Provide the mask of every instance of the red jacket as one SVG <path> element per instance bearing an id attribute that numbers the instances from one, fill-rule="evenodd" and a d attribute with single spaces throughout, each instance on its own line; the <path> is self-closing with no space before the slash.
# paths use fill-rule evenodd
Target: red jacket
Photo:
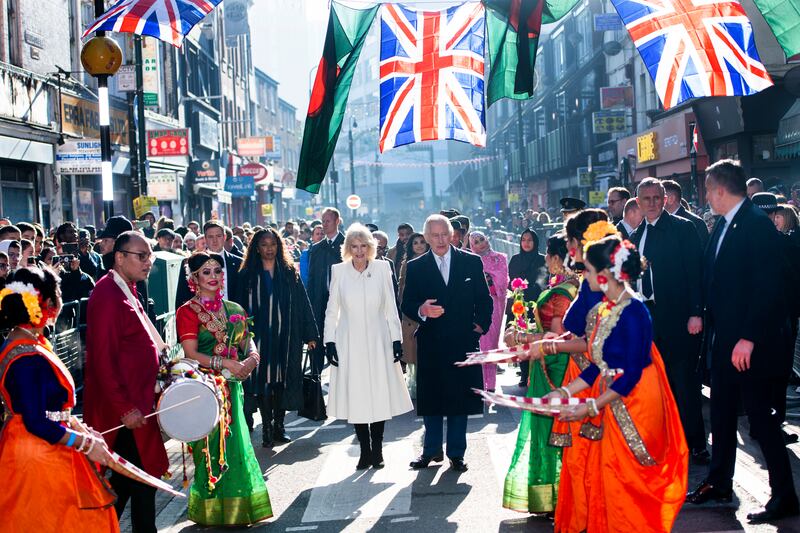
<path id="1" fill-rule="evenodd" d="M 84 417 L 86 422 L 95 429 L 101 432 L 120 425 L 122 416 L 135 408 L 145 415 L 153 413 L 155 404 L 155 387 L 159 366 L 158 350 L 137 315 L 135 310 L 111 276 L 107 274 L 97 282 L 88 303 L 87 319 L 84 400 Z M 145 472 L 160 478 L 168 469 L 169 463 L 157 421 L 153 416 L 143 427 L 132 431 Z M 117 431 L 104 435 L 109 446 L 113 449 Z"/>

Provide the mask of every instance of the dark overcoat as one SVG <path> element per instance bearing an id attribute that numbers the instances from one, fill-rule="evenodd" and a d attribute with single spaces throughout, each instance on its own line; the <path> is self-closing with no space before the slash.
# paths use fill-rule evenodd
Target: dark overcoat
<path id="1" fill-rule="evenodd" d="M 480 334 L 473 330 L 477 324 L 485 333 L 491 325 L 493 306 L 484 274 L 481 260 L 478 256 L 451 246 L 448 285 L 444 283 L 432 251 L 428 252 L 407 263 L 407 278 L 404 289 L 402 311 L 407 317 L 421 323 L 416 333 L 417 345 L 417 411 L 419 416 L 438 416 L 479 414 L 483 412 L 482 399 L 471 390 L 484 388 L 481 366 L 455 367 L 454 362 L 465 360 L 467 352 L 478 351 Z M 437 304 L 444 307 L 444 313 L 440 318 L 422 320 L 417 311 L 427 299 L 435 299 Z"/>

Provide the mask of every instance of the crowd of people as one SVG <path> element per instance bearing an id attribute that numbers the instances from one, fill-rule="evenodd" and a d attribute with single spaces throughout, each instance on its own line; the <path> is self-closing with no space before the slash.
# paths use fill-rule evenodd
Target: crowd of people
<path id="1" fill-rule="evenodd" d="M 112 465 L 117 455 L 157 479 L 168 473 L 169 463 L 159 425 L 152 419 L 167 346 L 152 322 L 146 284 L 156 252 L 180 256 L 182 267 L 174 300 L 178 338 L 185 358 L 220 394 L 223 415 L 209 436 L 189 444 L 196 471 L 189 491 L 188 518 L 203 526 L 249 525 L 273 516 L 270 497 L 254 451 L 254 441 L 267 448 L 292 442 L 283 423 L 287 412 L 305 409 L 304 370 L 317 381 L 328 365 L 327 416 L 351 423 L 361 451 L 355 469 L 382 468 L 385 423 L 416 408 L 425 428 L 422 453 L 409 466 L 419 470 L 448 459 L 452 471 L 467 471 L 467 417 L 484 412 L 483 400 L 473 389 L 496 393 L 498 374 L 510 366 L 464 364 L 470 354 L 512 348 L 526 395 L 560 406 L 555 414 L 524 410 L 501 501 L 504 508 L 553 517 L 557 532 L 669 531 L 682 505 L 731 500 L 738 411 L 742 408 L 765 458 L 772 495 L 764 510 L 747 515 L 754 524 L 800 514 L 786 447 L 793 437 L 782 432 L 800 313 L 797 294 L 800 245 L 797 210 L 787 199 L 759 189 L 735 161 L 723 160 L 706 169 L 706 197 L 714 216 L 703 218 L 691 212 L 676 181 L 646 178 L 634 190 L 609 189 L 607 211 L 588 208 L 579 199 L 561 199 L 561 225 L 540 214 L 519 230 L 519 252 L 510 257 L 493 249 L 492 228 L 474 228 L 469 217 L 450 209 L 427 217 L 419 233 L 408 221 L 396 227 L 396 240 L 373 224 L 352 223 L 345 231 L 340 211 L 326 207 L 317 221 L 228 228 L 217 219 L 176 228 L 173 221 L 147 214 L 138 222 L 112 216 L 101 232 L 67 223 L 48 233 L 39 225 L 0 220 L 0 327 L 8 332 L 0 357 L 0 391 L 7 414 L 0 440 L 0 469 L 8 474 L 9 489 L 0 494 L 0 509 L 19 528 L 118 530 L 118 519 L 130 501 L 133 531 L 155 532 L 155 488 L 112 469 L 108 486 L 92 469 Z M 83 422 L 74 419 L 75 384 L 46 337 L 64 302 L 88 297 Z M 710 383 L 711 449 L 702 413 L 701 383 Z M 706 480 L 688 492 L 688 464 L 709 466 Z M 23 460 L 53 473 L 42 477 L 12 467 Z M 31 498 L 49 512 L 30 515 Z M 526 303 L 520 312 L 509 289 Z M 261 413 L 260 435 L 253 415 Z"/>

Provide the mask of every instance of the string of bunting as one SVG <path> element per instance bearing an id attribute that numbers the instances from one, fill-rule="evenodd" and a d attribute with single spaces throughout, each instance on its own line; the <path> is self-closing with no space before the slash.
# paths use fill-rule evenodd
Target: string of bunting
<path id="1" fill-rule="evenodd" d="M 355 166 L 381 167 L 400 168 L 417 168 L 444 167 L 474 164 L 501 159 L 499 155 L 492 156 L 478 157 L 470 159 L 452 161 L 426 162 L 413 163 L 401 162 L 386 162 L 378 161 L 356 160 L 353 162 Z"/>

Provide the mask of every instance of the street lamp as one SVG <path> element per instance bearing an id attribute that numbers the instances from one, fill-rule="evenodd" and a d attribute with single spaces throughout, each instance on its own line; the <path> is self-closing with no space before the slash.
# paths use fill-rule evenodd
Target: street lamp
<path id="1" fill-rule="evenodd" d="M 353 130 L 358 128 L 357 122 L 355 118 L 351 118 L 350 126 L 348 135 L 349 141 L 350 174 L 351 184 L 351 194 L 355 196 L 355 184 L 354 161 L 353 134 Z"/>
<path id="2" fill-rule="evenodd" d="M 104 205 L 104 211 L 106 222 L 113 214 L 113 175 L 111 159 L 110 108 L 108 88 L 108 77 L 114 75 L 122 64 L 122 52 L 118 44 L 112 39 L 105 36 L 105 32 L 98 31 L 95 36 L 82 47 L 80 58 L 84 69 L 98 80 L 98 95 L 101 154 L 102 194 Z M 96 17 L 102 15 L 104 11 L 104 0 L 95 0 L 95 11 Z"/>

